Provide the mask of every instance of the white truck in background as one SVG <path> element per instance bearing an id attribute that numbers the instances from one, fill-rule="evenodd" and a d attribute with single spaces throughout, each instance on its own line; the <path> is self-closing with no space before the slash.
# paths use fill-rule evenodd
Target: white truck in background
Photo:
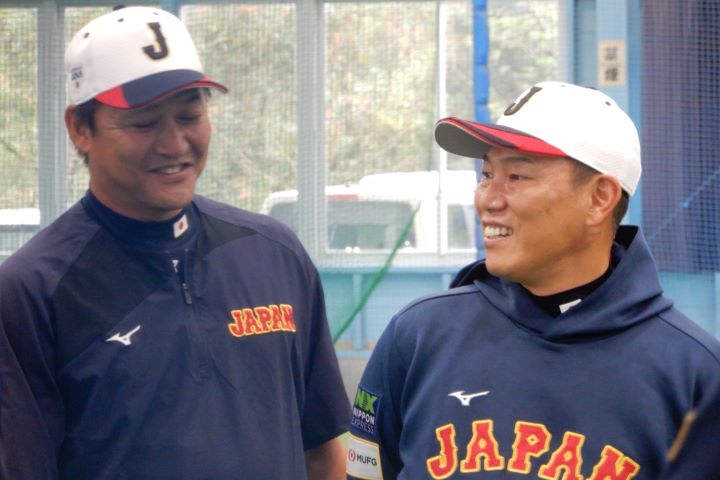
<path id="1" fill-rule="evenodd" d="M 476 173 L 471 170 L 450 170 L 442 173 L 442 191 L 439 187 L 440 173 L 435 171 L 397 172 L 375 174 L 364 176 L 356 183 L 327 186 L 325 191 L 327 202 L 327 247 L 330 252 L 341 252 L 356 254 L 388 252 L 393 249 L 414 211 L 419 206 L 411 227 L 398 252 L 400 254 L 413 252 L 438 255 L 463 253 L 461 262 L 472 261 L 476 254 L 475 228 L 476 218 L 473 201 L 476 184 Z M 282 221 L 297 232 L 300 220 L 296 208 L 298 193 L 296 189 L 271 193 L 263 203 L 262 212 Z"/>
<path id="2" fill-rule="evenodd" d="M 36 208 L 7 208 L 5 209 L 0 209 L 0 262 L 1 262 L 19 248 L 33 236 L 40 228 L 40 210 Z"/>

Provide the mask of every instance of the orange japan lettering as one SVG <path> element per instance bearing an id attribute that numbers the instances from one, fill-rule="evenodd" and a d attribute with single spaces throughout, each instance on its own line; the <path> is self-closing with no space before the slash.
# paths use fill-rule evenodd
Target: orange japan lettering
<path id="1" fill-rule="evenodd" d="M 547 480 L 585 480 L 582 471 L 584 461 L 582 453 L 586 439 L 585 435 L 569 431 L 564 432 L 561 443 L 554 451 L 550 450 L 553 437 L 546 425 L 516 420 L 514 429 L 515 437 L 512 446 L 512 456 L 508 461 L 500 454 L 501 449 L 494 431 L 495 425 L 492 419 L 480 419 L 472 422 L 472 435 L 466 446 L 464 458 L 458 452 L 456 426 L 451 423 L 435 428 L 435 435 L 439 445 L 439 453 L 426 460 L 427 471 L 433 479 L 445 479 L 461 473 L 472 477 L 474 472 L 504 470 L 523 475 L 531 475 L 535 478 Z M 638 463 L 610 445 L 606 445 L 587 480 L 633 480 L 642 468 Z"/>
<path id="2" fill-rule="evenodd" d="M 279 306 L 282 312 L 282 316 L 285 326 L 284 330 L 289 331 L 296 332 L 296 325 L 295 325 L 293 309 L 292 305 L 282 304 Z"/>
<path id="3" fill-rule="evenodd" d="M 258 322 L 264 334 L 272 330 L 270 324 L 272 320 L 271 316 L 271 312 L 270 308 L 262 306 L 258 306 L 260 307 L 255 307 L 254 311 L 258 320 Z"/>
<path id="4" fill-rule="evenodd" d="M 260 333 L 262 333 L 262 329 L 257 318 L 254 313 L 253 309 L 249 308 L 242 308 L 243 316 L 243 321 L 246 335 L 250 335 Z"/>
<path id="5" fill-rule="evenodd" d="M 282 315 L 280 311 L 280 307 L 277 305 L 269 305 L 272 313 L 272 320 L 269 328 L 273 331 L 280 331 L 284 329 L 284 325 Z"/>
<path id="6" fill-rule="evenodd" d="M 474 421 L 472 425 L 473 429 L 473 435 L 467 446 L 465 459 L 460 463 L 461 472 L 477 472 L 481 470 L 481 459 L 483 459 L 485 471 L 498 470 L 503 469 L 505 460 L 499 453 L 499 445 L 493 434 L 493 424 L 492 420 L 484 420 L 480 421 Z"/>
<path id="7" fill-rule="evenodd" d="M 434 479 L 446 479 L 456 471 L 458 464 L 458 460 L 457 453 L 458 449 L 455 440 L 456 433 L 454 425 L 450 424 L 436 428 L 436 437 L 440 444 L 440 451 L 438 455 L 427 460 L 427 470 Z"/>
<path id="8" fill-rule="evenodd" d="M 589 480 L 630 480 L 639 472 L 640 468 L 638 464 L 631 459 L 625 456 L 618 450 L 610 446 L 605 446 L 601 454 L 601 460 L 595 466 Z"/>
<path id="9" fill-rule="evenodd" d="M 530 457 L 538 458 L 548 450 L 551 438 L 551 435 L 544 425 L 519 421 L 515 424 L 515 440 L 512 449 L 513 455 L 508 464 L 508 471 L 519 473 L 530 473 L 532 465 L 531 466 Z"/>
<path id="10" fill-rule="evenodd" d="M 249 308 L 235 309 L 230 311 L 230 315 L 233 321 L 227 325 L 230 334 L 236 337 L 244 337 L 254 335 L 281 331 L 292 332 L 296 331 L 292 305 L 283 304 L 279 305 L 273 304 L 265 306 L 257 306 L 253 308 Z"/>
<path id="11" fill-rule="evenodd" d="M 228 324 L 228 328 L 230 332 L 233 336 L 240 337 L 244 336 L 244 329 L 242 321 L 242 310 L 232 310 L 231 315 L 235 322 Z"/>
<path id="12" fill-rule="evenodd" d="M 548 480 L 583 480 L 580 473 L 582 464 L 581 448 L 584 443 L 584 437 L 574 432 L 566 432 L 563 438 L 562 444 L 553 453 L 548 463 L 542 466 L 538 473 L 539 477 Z M 564 469 L 564 475 L 560 475 Z"/>

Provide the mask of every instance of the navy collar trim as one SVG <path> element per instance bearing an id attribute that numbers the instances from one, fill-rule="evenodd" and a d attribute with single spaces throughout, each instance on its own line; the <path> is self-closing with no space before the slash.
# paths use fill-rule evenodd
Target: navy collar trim
<path id="1" fill-rule="evenodd" d="M 124 216 L 110 209 L 102 203 L 88 190 L 81 202 L 87 212 L 115 237 L 129 244 L 148 247 L 153 249 L 172 250 L 187 248 L 196 239 L 200 222 L 199 213 L 192 203 L 171 219 L 163 221 L 141 221 Z"/>
<path id="2" fill-rule="evenodd" d="M 569 304 L 573 305 L 578 303 L 587 296 L 599 288 L 610 276 L 614 269 L 614 265 L 611 263 L 606 271 L 598 278 L 586 284 L 559 293 L 543 296 L 535 295 L 524 287 L 520 286 L 532 300 L 538 306 L 551 316 L 556 317 L 565 311 L 562 307 Z"/>

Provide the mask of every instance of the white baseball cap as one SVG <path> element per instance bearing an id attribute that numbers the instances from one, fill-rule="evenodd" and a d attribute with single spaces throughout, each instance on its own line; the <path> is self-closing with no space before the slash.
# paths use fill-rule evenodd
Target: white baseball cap
<path id="1" fill-rule="evenodd" d="M 167 11 L 151 7 L 122 7 L 91 21 L 75 34 L 66 50 L 65 65 L 69 103 L 76 106 L 93 98 L 114 108 L 129 109 L 142 106 L 187 88 L 202 86 L 213 87 L 225 93 L 228 89 L 205 75 L 195 46 L 187 29 L 180 19 Z"/>
<path id="2" fill-rule="evenodd" d="M 638 132 L 630 117 L 608 96 L 596 89 L 560 82 L 540 82 L 522 93 L 507 109 L 495 124 L 478 123 L 451 117 L 438 120 L 435 129 L 435 137 L 438 144 L 450 153 L 473 158 L 482 158 L 490 146 L 514 149 L 537 155 L 572 158 L 604 174 L 614 176 L 629 195 L 634 195 L 641 173 L 641 152 Z"/>

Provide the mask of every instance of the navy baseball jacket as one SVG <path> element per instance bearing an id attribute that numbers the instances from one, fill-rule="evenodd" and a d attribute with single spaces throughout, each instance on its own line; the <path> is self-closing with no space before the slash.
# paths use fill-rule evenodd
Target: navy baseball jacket
<path id="1" fill-rule="evenodd" d="M 640 231 L 634 227 L 620 227 L 613 250 L 614 271 L 600 287 L 555 319 L 533 302 L 520 285 L 491 276 L 481 261 L 462 272 L 458 287 L 414 301 L 394 317 L 376 346 L 360 383 L 353 406 L 348 470 L 350 478 L 377 479 L 453 479 L 657 480 L 666 466 L 666 455 L 676 441 L 683 420 L 688 412 L 720 401 L 720 343 L 677 311 L 662 293 L 654 263 Z M 717 443 L 720 431 L 712 431 L 705 440 Z"/>
<path id="2" fill-rule="evenodd" d="M 198 197 L 178 217 L 167 222 L 138 222 L 113 213 L 89 194 L 0 265 L 0 477 L 16 480 L 63 479 L 305 479 L 304 452 L 345 432 L 349 410 L 325 316 L 323 296 L 318 274 L 294 234 L 272 219 Z"/>

